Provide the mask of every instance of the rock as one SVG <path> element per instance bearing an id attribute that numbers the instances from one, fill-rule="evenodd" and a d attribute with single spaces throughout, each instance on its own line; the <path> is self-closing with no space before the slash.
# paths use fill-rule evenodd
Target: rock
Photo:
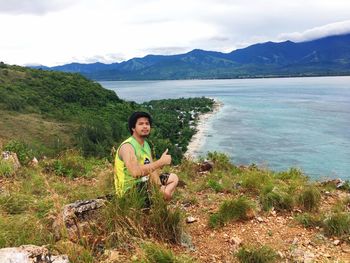
<path id="1" fill-rule="evenodd" d="M 105 204 L 106 200 L 104 199 L 94 199 L 90 200 L 86 200 L 82 201 L 80 200 L 65 206 L 64 207 L 62 212 L 55 221 L 53 225 L 55 232 L 56 238 L 59 239 L 62 227 L 66 228 L 70 240 L 75 241 L 79 239 L 79 238 L 88 227 L 93 224 L 94 220 L 95 220 L 97 211 Z"/>
<path id="2" fill-rule="evenodd" d="M 47 248 L 33 245 L 22 245 L 24 246 L 7 248 L 0 249 L 0 262 L 3 263 L 53 263 L 51 262 L 60 263 L 69 263 L 68 256 L 66 255 L 52 256 L 49 252 Z"/>
<path id="3" fill-rule="evenodd" d="M 203 172 L 212 170 L 214 166 L 213 162 L 209 161 L 205 161 L 199 164 L 198 165 L 197 171 L 199 172 Z"/>
<path id="4" fill-rule="evenodd" d="M 29 165 L 34 167 L 38 165 L 39 162 L 38 161 L 36 157 L 34 157 L 29 164 Z"/>
<path id="5" fill-rule="evenodd" d="M 293 260 L 292 262 L 299 262 L 310 263 L 314 261 L 315 256 L 316 255 L 311 252 L 302 250 L 303 249 L 297 248 L 291 252 L 291 256 Z"/>
<path id="6" fill-rule="evenodd" d="M 231 237 L 230 239 L 230 243 L 233 245 L 237 246 L 237 247 L 241 245 L 242 244 L 242 240 L 240 238 L 236 237 Z"/>
<path id="7" fill-rule="evenodd" d="M 186 223 L 192 223 L 197 221 L 197 219 L 191 216 L 188 216 L 186 219 Z"/>
<path id="8" fill-rule="evenodd" d="M 193 246 L 192 237 L 190 235 L 184 232 L 182 232 L 181 237 L 181 246 L 185 247 L 190 251 L 194 251 L 196 250 L 194 244 Z"/>
<path id="9" fill-rule="evenodd" d="M 257 221 L 261 223 L 265 221 L 264 220 L 262 217 L 257 217 L 257 219 L 256 217 Z"/>
<path id="10" fill-rule="evenodd" d="M 339 240 L 334 240 L 333 243 L 336 247 L 337 246 L 339 245 L 341 241 Z"/>
<path id="11" fill-rule="evenodd" d="M 21 166 L 21 165 L 18 158 L 16 153 L 8 151 L 4 151 L 3 153 L 2 151 L 1 158 L 4 160 L 12 164 L 14 171 L 18 170 Z"/>
<path id="12" fill-rule="evenodd" d="M 328 185 L 336 187 L 338 189 L 343 187 L 346 183 L 346 182 L 339 178 L 338 179 L 334 179 L 321 182 L 321 185 L 325 186 Z"/>

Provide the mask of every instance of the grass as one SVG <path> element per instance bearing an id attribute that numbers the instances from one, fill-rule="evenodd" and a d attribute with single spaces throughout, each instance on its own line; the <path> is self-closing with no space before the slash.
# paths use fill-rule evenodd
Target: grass
<path id="1" fill-rule="evenodd" d="M 299 215 L 295 216 L 295 220 L 305 227 L 308 228 L 318 227 L 322 227 L 323 225 L 323 215 L 306 213 L 301 213 L 303 214 L 297 214 Z"/>
<path id="2" fill-rule="evenodd" d="M 14 170 L 13 165 L 9 162 L 2 159 L 0 159 L 0 178 L 3 177 L 9 177 L 13 175 L 15 171 Z"/>
<path id="3" fill-rule="evenodd" d="M 218 212 L 210 216 L 209 221 L 209 227 L 214 228 L 220 227 L 224 225 L 226 222 L 231 221 L 239 221 L 239 220 L 243 221 L 248 219 L 250 214 L 254 207 L 252 202 L 245 197 L 243 196 L 236 199 L 229 200 L 225 201 L 224 202 L 220 207 Z"/>
<path id="4" fill-rule="evenodd" d="M 142 249 L 144 253 L 143 258 L 138 262 L 147 263 L 193 263 L 196 262 L 192 259 L 186 256 L 178 256 L 174 254 L 171 250 L 167 249 L 162 246 L 161 245 L 147 242 L 147 243 L 142 244 Z"/>
<path id="5" fill-rule="evenodd" d="M 275 251 L 269 247 L 268 246 L 256 247 L 250 246 L 252 247 L 244 247 L 240 248 L 238 252 L 237 251 L 236 256 L 241 263 L 265 263 L 276 262 L 277 258 L 277 255 Z"/>
<path id="6" fill-rule="evenodd" d="M 299 196 L 298 202 L 303 209 L 307 211 L 317 211 L 319 208 L 320 203 L 321 199 L 321 195 L 320 192 L 316 186 L 312 185 L 305 187 L 302 191 Z"/>
<path id="7" fill-rule="evenodd" d="M 169 208 L 161 193 L 156 189 L 155 189 L 151 200 L 152 204 L 149 217 L 149 225 L 153 232 L 152 234 L 156 237 L 163 241 L 172 243 L 176 244 L 180 243 L 182 232 L 183 227 L 182 225 L 183 217 L 179 208 Z"/>
<path id="8" fill-rule="evenodd" d="M 350 233 L 350 214 L 345 212 L 338 212 L 331 215 L 327 218 L 325 219 L 324 224 L 324 230 L 326 235 L 331 236 L 337 236 L 341 237 L 345 235 L 349 235 Z"/>
<path id="9" fill-rule="evenodd" d="M 52 172 L 57 175 L 66 177 L 70 178 L 85 177 L 91 177 L 91 173 L 93 170 L 94 166 L 98 164 L 97 160 L 92 158 L 88 159 L 83 157 L 78 151 L 71 150 L 61 153 L 57 159 L 48 160 L 45 164 L 45 169 L 50 172 Z"/>
<path id="10" fill-rule="evenodd" d="M 260 196 L 260 200 L 262 207 L 266 212 L 272 208 L 273 208 L 278 211 L 285 210 L 289 211 L 293 208 L 294 204 L 293 196 L 291 194 L 271 185 L 270 185 L 266 187 L 265 188 Z"/>

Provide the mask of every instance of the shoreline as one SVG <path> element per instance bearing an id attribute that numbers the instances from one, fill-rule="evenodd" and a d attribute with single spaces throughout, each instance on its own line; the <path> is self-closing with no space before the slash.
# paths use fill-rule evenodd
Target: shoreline
<path id="1" fill-rule="evenodd" d="M 207 125 L 208 125 L 207 121 L 211 118 L 217 113 L 218 113 L 223 106 L 223 102 L 216 100 L 218 99 L 213 99 L 214 101 L 213 109 L 209 112 L 202 114 L 199 115 L 197 122 L 196 128 L 196 132 L 192 137 L 187 147 L 187 151 L 184 153 L 184 157 L 188 159 L 194 159 L 198 158 L 198 151 L 205 141 L 205 136 L 208 128 Z"/>

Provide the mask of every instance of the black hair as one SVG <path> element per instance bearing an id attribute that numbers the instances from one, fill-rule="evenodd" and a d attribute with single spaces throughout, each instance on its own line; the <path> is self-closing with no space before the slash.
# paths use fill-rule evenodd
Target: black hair
<path id="1" fill-rule="evenodd" d="M 150 114 L 146 112 L 135 112 L 129 117 L 128 122 L 128 128 L 131 135 L 133 134 L 133 130 L 131 129 L 135 128 L 137 120 L 140 118 L 144 117 L 148 119 L 151 126 L 152 126 L 152 118 Z"/>

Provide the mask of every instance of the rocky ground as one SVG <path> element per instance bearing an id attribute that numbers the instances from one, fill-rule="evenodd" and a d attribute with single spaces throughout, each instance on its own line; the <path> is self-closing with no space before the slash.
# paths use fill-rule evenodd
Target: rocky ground
<path id="1" fill-rule="evenodd" d="M 308 229 L 302 226 L 295 221 L 294 216 L 301 211 L 295 211 L 288 213 L 280 213 L 273 211 L 267 213 L 261 212 L 253 215 L 251 219 L 245 222 L 235 222 L 229 223 L 220 229 L 215 230 L 208 228 L 208 211 L 215 211 L 218 205 L 216 201 L 208 204 L 208 200 L 212 199 L 212 193 L 200 192 L 197 197 L 198 204 L 182 208 L 186 211 L 187 216 L 192 216 L 196 221 L 187 225 L 187 231 L 191 236 L 195 250 L 191 252 L 186 252 L 186 249 L 180 248 L 176 250 L 187 253 L 195 258 L 200 262 L 238 262 L 233 255 L 243 244 L 258 245 L 267 245 L 274 249 L 280 257 L 279 262 L 350 262 L 350 246 L 348 242 L 340 241 L 339 239 L 325 236 L 320 228 Z M 340 191 L 337 191 L 331 194 L 324 195 L 322 199 L 322 208 L 327 207 L 346 194 Z M 220 199 L 228 198 L 227 194 L 221 194 Z"/>

